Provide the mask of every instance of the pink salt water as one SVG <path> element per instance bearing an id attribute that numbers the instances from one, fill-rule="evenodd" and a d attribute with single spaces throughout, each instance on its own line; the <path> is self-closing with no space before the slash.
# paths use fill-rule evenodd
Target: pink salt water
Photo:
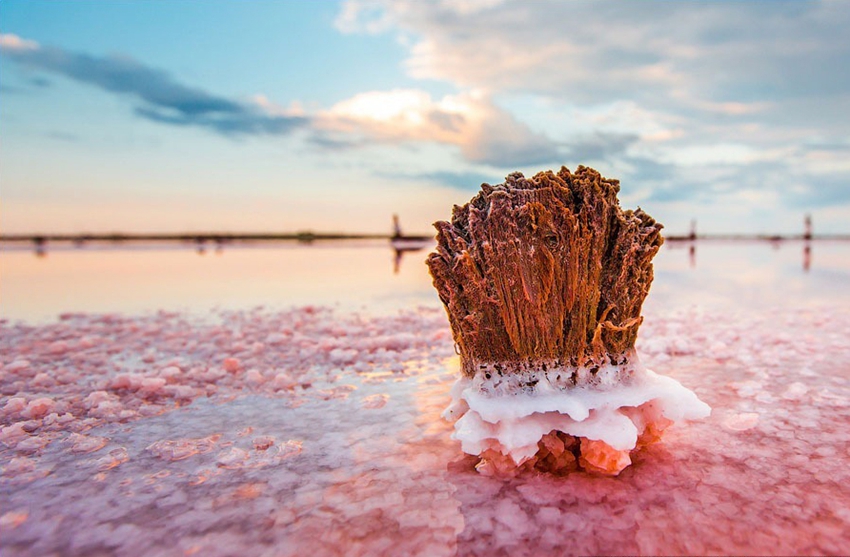
<path id="1" fill-rule="evenodd" d="M 0 252 L 2 292 L 0 340 L 0 551 L 4 555 L 271 555 L 684 554 L 845 554 L 850 540 L 850 245 L 813 246 L 814 263 L 807 272 L 799 266 L 800 244 L 700 245 L 695 268 L 687 250 L 666 248 L 660 253 L 638 345 L 644 364 L 681 382 L 714 408 L 710 419 L 671 427 L 661 443 L 635 454 L 634 463 L 615 479 L 578 472 L 561 477 L 530 474 L 504 480 L 480 475 L 450 436 L 453 427 L 439 418 L 458 372 L 450 333 L 438 300 L 428 301 L 429 285 L 420 258 L 408 256 L 398 276 L 391 273 L 391 253 L 385 246 L 338 248 L 340 264 L 355 273 L 357 259 L 384 263 L 381 274 L 370 268 L 353 278 L 365 286 L 359 291 L 325 277 L 325 290 L 301 267 L 302 278 L 280 292 L 269 290 L 269 308 L 253 308 L 261 260 L 274 260 L 284 270 L 295 250 L 227 250 L 215 261 L 228 285 L 209 286 L 200 299 L 152 295 L 147 310 L 137 308 L 142 299 L 102 296 L 91 314 L 83 270 L 74 282 L 50 287 L 79 289 L 77 303 L 50 290 L 44 297 L 65 300 L 50 319 L 43 305 L 27 309 L 25 284 L 50 284 L 52 271 L 87 253 L 52 253 L 32 267 L 29 253 Z M 178 261 L 174 253 L 151 251 L 136 256 L 150 264 Z M 179 252 L 181 265 L 194 269 L 210 262 L 190 252 Z M 295 255 L 303 266 L 328 254 L 304 248 Z M 168 277 L 154 276 L 148 292 L 168 292 Z M 110 268 L 112 251 L 95 268 Z"/>

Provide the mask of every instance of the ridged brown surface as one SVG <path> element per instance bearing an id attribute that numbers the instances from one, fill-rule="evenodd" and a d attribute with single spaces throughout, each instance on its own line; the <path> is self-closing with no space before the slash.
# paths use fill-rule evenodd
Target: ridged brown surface
<path id="1" fill-rule="evenodd" d="M 427 261 L 436 288 L 447 310 L 454 338 L 460 352 L 464 373 L 471 376 L 480 364 L 502 364 L 507 371 L 533 366 L 535 362 L 580 365 L 590 360 L 600 362 L 608 357 L 615 361 L 634 345 L 641 320 L 640 310 L 653 278 L 652 259 L 662 244 L 661 225 L 643 211 L 622 211 L 618 203 L 619 181 L 603 178 L 597 171 L 580 165 L 573 174 L 563 166 L 559 172 L 540 172 L 529 180 L 520 173 L 509 174 L 504 184 L 493 186 L 484 183 L 480 192 L 466 205 L 454 208 L 451 222 L 436 222 L 438 246 Z"/>

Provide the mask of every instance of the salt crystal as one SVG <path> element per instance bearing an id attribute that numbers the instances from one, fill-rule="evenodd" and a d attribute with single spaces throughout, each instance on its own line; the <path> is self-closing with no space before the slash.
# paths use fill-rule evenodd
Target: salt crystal
<path id="1" fill-rule="evenodd" d="M 390 396 L 386 394 L 376 394 L 368 396 L 363 399 L 363 407 L 369 409 L 376 409 L 384 407 L 386 403 Z"/>
<path id="2" fill-rule="evenodd" d="M 129 453 L 125 447 L 119 447 L 110 451 L 107 456 L 100 458 L 95 461 L 98 470 L 102 472 L 113 469 L 123 464 L 129 460 Z"/>
<path id="3" fill-rule="evenodd" d="M 43 417 L 52 411 L 56 404 L 56 403 L 53 399 L 42 397 L 29 402 L 26 408 L 21 413 L 22 417 L 33 419 L 38 419 Z"/>
<path id="4" fill-rule="evenodd" d="M 37 436 L 33 435 L 20 440 L 16 443 L 15 448 L 18 452 L 29 453 L 39 451 L 49 444 L 51 441 L 47 436 Z"/>
<path id="5" fill-rule="evenodd" d="M 798 400 L 804 396 L 808 392 L 808 388 L 805 384 L 798 382 L 794 382 L 781 394 L 782 398 L 788 400 Z"/>
<path id="6" fill-rule="evenodd" d="M 181 376 L 182 372 L 180 368 L 176 366 L 167 366 L 159 371 L 159 376 L 167 379 L 168 380 L 174 380 Z"/>
<path id="7" fill-rule="evenodd" d="M 91 408 L 96 407 L 103 402 L 110 400 L 112 398 L 108 392 L 104 391 L 94 391 L 87 396 L 84 400 L 84 404 L 87 408 Z"/>
<path id="8" fill-rule="evenodd" d="M 9 511 L 0 516 L 0 527 L 5 531 L 14 529 L 22 525 L 28 518 L 29 513 L 25 510 L 18 510 L 14 511 Z"/>
<path id="9" fill-rule="evenodd" d="M 5 365 L 4 370 L 10 373 L 16 373 L 28 369 L 30 366 L 30 361 L 22 359 L 20 360 L 15 360 L 10 363 Z"/>
<path id="10" fill-rule="evenodd" d="M 64 341 L 55 341 L 48 346 L 48 351 L 52 354 L 57 355 L 62 354 L 68 351 L 69 347 L 68 343 Z"/>
<path id="11" fill-rule="evenodd" d="M 202 454 L 210 452 L 215 446 L 221 437 L 220 433 L 202 438 L 188 438 L 172 440 L 164 440 L 158 441 L 148 446 L 147 450 L 153 454 L 164 460 L 171 461 L 176 461 L 185 459 L 197 454 Z"/>
<path id="12" fill-rule="evenodd" d="M 46 373 L 41 372 L 35 375 L 31 382 L 31 385 L 39 387 L 47 387 L 52 385 L 55 381 L 51 376 Z"/>
<path id="13" fill-rule="evenodd" d="M 29 433 L 24 428 L 23 422 L 19 422 L 3 427 L 0 430 L 0 442 L 1 442 L 10 447 L 15 447 L 18 443 L 20 441 L 28 437 Z"/>
<path id="14" fill-rule="evenodd" d="M 236 358 L 230 357 L 224 359 L 223 363 L 223 367 L 227 372 L 232 373 L 238 372 L 242 366 L 240 360 Z"/>
<path id="15" fill-rule="evenodd" d="M 252 383 L 258 384 L 263 382 L 265 379 L 263 375 L 259 371 L 255 369 L 251 369 L 246 372 L 245 377 L 246 380 Z"/>
<path id="16" fill-rule="evenodd" d="M 161 377 L 147 377 L 141 380 L 140 389 L 143 393 L 154 394 L 162 391 L 163 388 L 166 384 L 166 379 Z"/>
<path id="17" fill-rule="evenodd" d="M 18 414 L 26 408 L 27 402 L 25 398 L 19 397 L 14 397 L 9 399 L 3 407 L 3 415 L 8 416 L 13 416 Z"/>
<path id="18" fill-rule="evenodd" d="M 252 443 L 255 450 L 264 451 L 274 445 L 275 441 L 274 437 L 268 436 L 261 436 L 253 439 Z"/>
<path id="19" fill-rule="evenodd" d="M 71 451 L 76 454 L 84 454 L 94 452 L 101 449 L 107 444 L 109 440 L 103 437 L 83 435 L 76 433 L 72 433 L 67 440 L 72 443 Z"/>
<path id="20" fill-rule="evenodd" d="M 232 447 L 223 451 L 217 456 L 217 465 L 222 468 L 232 469 L 241 467 L 243 462 L 248 459 L 249 455 L 248 451 L 234 447 Z"/>
<path id="21" fill-rule="evenodd" d="M 733 431 L 745 431 L 753 428 L 758 424 L 759 418 L 759 413 L 731 413 L 724 418 L 723 422 L 723 426 Z"/>

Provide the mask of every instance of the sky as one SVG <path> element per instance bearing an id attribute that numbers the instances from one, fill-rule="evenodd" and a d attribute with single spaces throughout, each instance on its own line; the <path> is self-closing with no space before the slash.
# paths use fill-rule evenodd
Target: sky
<path id="1" fill-rule="evenodd" d="M 813 214 L 815 233 L 850 233 L 850 32 L 850 3 L 841 1 L 693 2 L 450 0 L 239 1 L 73 0 L 4 0 L 0 5 L 0 229 L 3 233 L 164 232 L 288 232 L 293 231 L 390 232 L 391 214 L 398 213 L 407 232 L 428 233 L 434 221 L 450 218 L 452 205 L 468 202 L 482 183 L 500 184 L 508 173 L 589 166 L 621 182 L 621 207 L 641 207 L 665 225 L 669 235 L 687 233 L 694 218 L 701 233 L 800 233 L 805 213 Z"/>

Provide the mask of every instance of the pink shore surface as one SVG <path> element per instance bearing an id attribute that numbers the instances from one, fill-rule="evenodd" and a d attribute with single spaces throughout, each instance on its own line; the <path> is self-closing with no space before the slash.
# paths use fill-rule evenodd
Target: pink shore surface
<path id="1" fill-rule="evenodd" d="M 738 554 L 843 554 L 850 545 L 850 314 L 834 310 L 771 310 L 754 316 L 692 311 L 651 316 L 642 327 L 638 349 L 648 367 L 681 381 L 715 409 L 708 420 L 673 426 L 662 443 L 642 451 L 618 478 L 599 477 L 580 472 L 564 477 L 530 474 L 507 480 L 481 476 L 450 436 L 451 426 L 439 418 L 458 368 L 443 311 L 423 308 L 388 316 L 343 313 L 320 306 L 277 312 L 258 310 L 213 313 L 203 318 L 165 312 L 144 316 L 72 314 L 46 325 L 0 323 L 0 549 L 3 555 L 323 555 Z"/>

